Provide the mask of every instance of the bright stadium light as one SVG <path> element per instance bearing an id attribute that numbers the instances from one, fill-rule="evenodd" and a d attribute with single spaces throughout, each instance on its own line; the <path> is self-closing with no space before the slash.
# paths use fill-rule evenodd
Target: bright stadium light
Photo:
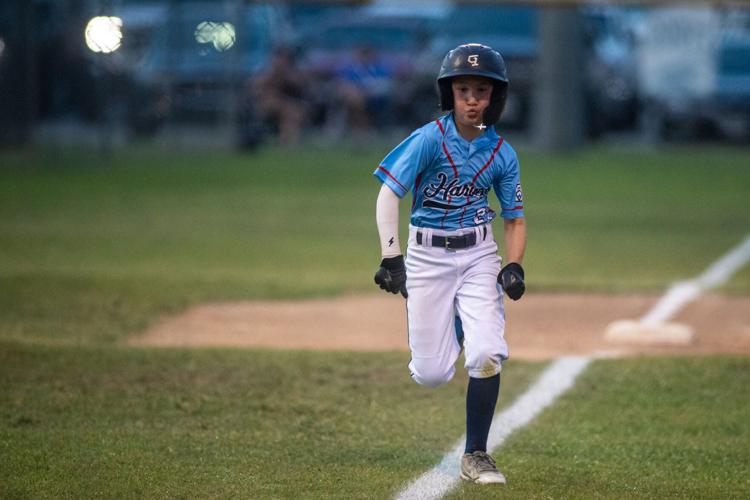
<path id="1" fill-rule="evenodd" d="M 121 45 L 123 36 L 122 31 L 122 27 L 123 23 L 121 18 L 109 16 L 98 16 L 91 19 L 88 23 L 85 30 L 85 40 L 88 48 L 94 52 L 101 53 L 110 53 L 116 51 Z"/>
<path id="2" fill-rule="evenodd" d="M 215 28 L 216 23 L 208 21 L 203 21 L 197 25 L 194 35 L 197 42 L 203 44 L 211 42 L 213 38 L 213 32 Z"/>
<path id="3" fill-rule="evenodd" d="M 223 22 L 203 21 L 197 25 L 194 34 L 196 41 L 202 44 L 211 43 L 217 51 L 224 51 L 230 48 L 235 44 L 236 32 L 234 25 L 228 22 Z"/>
<path id="4" fill-rule="evenodd" d="M 228 22 L 222 22 L 214 31 L 214 35 L 213 44 L 217 51 L 222 51 L 227 50 L 233 46 L 235 42 L 236 32 L 234 26 Z"/>

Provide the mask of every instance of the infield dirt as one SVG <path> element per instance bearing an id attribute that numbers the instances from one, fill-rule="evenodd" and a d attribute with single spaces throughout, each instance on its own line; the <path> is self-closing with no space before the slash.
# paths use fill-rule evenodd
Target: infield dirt
<path id="1" fill-rule="evenodd" d="M 264 301 L 206 304 L 196 306 L 177 316 L 164 318 L 144 333 L 130 338 L 129 345 L 200 347 L 252 347 L 346 351 L 398 351 L 407 349 L 405 302 L 399 297 L 382 294 L 300 301 Z M 614 344 L 606 341 L 603 334 L 607 325 L 616 319 L 638 319 L 658 300 L 659 296 L 627 295 L 529 293 L 519 302 L 506 301 L 506 335 L 512 358 L 539 360 L 568 355 L 622 356 L 640 354 L 706 355 L 723 353 L 750 354 L 750 297 L 707 295 L 686 306 L 674 320 L 691 326 L 696 334 L 695 343 L 684 346 Z"/>

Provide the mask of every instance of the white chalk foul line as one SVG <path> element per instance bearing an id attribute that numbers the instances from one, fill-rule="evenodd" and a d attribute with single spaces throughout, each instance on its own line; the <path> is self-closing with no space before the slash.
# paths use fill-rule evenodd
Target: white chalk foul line
<path id="1" fill-rule="evenodd" d="M 644 325 L 657 325 L 665 322 L 678 312 L 685 304 L 697 298 L 703 291 L 720 286 L 727 282 L 734 273 L 744 266 L 750 258 L 750 235 L 739 244 L 711 265 L 699 276 L 691 280 L 676 282 L 669 288 L 667 292 L 639 321 Z"/>
<path id="2" fill-rule="evenodd" d="M 557 360 L 549 365 L 534 384 L 508 408 L 494 416 L 488 441 L 488 452 L 496 449 L 516 430 L 526 425 L 559 397 L 573 386 L 575 380 L 591 361 L 589 357 L 565 357 Z M 456 444 L 452 450 L 445 455 L 440 463 L 411 483 L 396 496 L 397 500 L 418 499 L 438 499 L 452 489 L 459 481 L 459 461 L 464 451 L 465 435 Z"/>

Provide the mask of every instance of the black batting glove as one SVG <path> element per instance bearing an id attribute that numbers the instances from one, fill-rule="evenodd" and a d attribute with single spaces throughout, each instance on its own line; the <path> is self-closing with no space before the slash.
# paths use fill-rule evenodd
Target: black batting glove
<path id="1" fill-rule="evenodd" d="M 513 300 L 519 300 L 525 291 L 524 275 L 524 271 L 521 265 L 515 262 L 511 262 L 502 268 L 498 276 L 498 281 L 507 295 Z"/>
<path id="2" fill-rule="evenodd" d="M 377 285 L 382 289 L 393 294 L 401 293 L 404 298 L 408 297 L 405 284 L 406 282 L 406 271 L 402 254 L 395 257 L 384 258 L 381 263 L 379 268 L 375 275 L 374 280 Z"/>

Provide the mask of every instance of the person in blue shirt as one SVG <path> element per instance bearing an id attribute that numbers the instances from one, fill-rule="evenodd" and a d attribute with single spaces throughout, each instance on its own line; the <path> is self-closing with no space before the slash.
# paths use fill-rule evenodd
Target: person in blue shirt
<path id="1" fill-rule="evenodd" d="M 379 113 L 387 111 L 388 105 L 388 93 L 392 91 L 394 69 L 381 58 L 372 46 L 365 44 L 355 50 L 351 59 L 346 60 L 338 69 L 335 76 L 338 83 L 336 90 L 343 106 L 342 110 L 346 115 L 346 126 L 354 131 L 362 132 L 367 130 L 375 120 Z"/>
<path id="2" fill-rule="evenodd" d="M 408 335 L 411 358 L 409 368 L 414 381 L 429 387 L 436 387 L 449 381 L 455 373 L 455 364 L 463 349 L 469 377 L 466 401 L 466 448 L 460 462 L 460 476 L 465 480 L 483 484 L 507 482 L 487 450 L 487 441 L 499 392 L 502 362 L 509 357 L 504 335 L 503 295 L 517 301 L 525 291 L 522 261 L 526 245 L 526 228 L 518 158 L 510 144 L 496 133 L 494 126 L 501 116 L 506 100 L 508 82 L 505 63 L 498 52 L 482 44 L 463 44 L 448 52 L 443 61 L 437 80 L 441 108 L 448 113 L 416 130 L 385 157 L 373 173 L 382 183 L 376 206 L 376 218 L 381 246 L 382 260 L 374 281 L 385 291 L 403 295 L 407 303 Z M 491 224 L 497 215 L 489 206 L 488 195 L 493 190 L 500 203 L 507 265 L 502 267 Z M 410 192 L 412 197 L 406 258 L 402 255 L 398 236 L 399 200 Z"/>

